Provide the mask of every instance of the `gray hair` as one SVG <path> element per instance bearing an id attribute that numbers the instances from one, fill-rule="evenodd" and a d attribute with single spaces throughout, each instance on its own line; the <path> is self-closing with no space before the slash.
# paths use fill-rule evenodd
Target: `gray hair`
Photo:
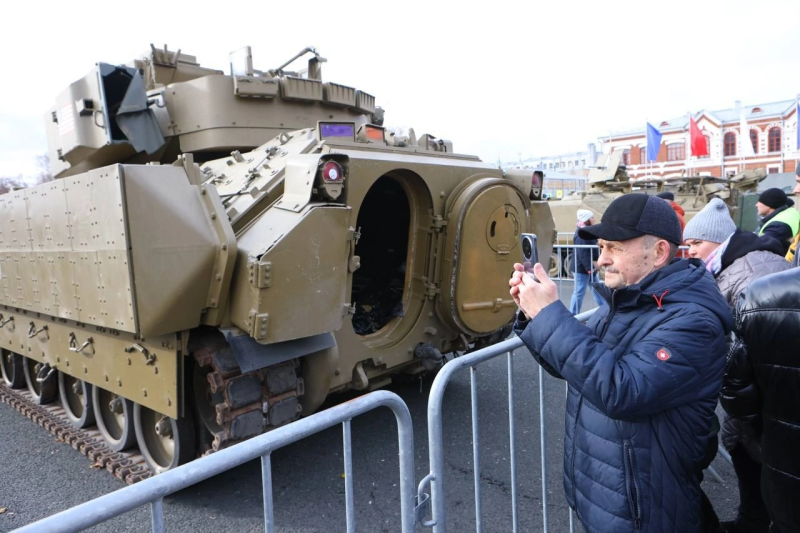
<path id="1" fill-rule="evenodd" d="M 659 237 L 652 235 L 643 235 L 644 245 L 647 249 L 651 249 L 655 246 L 658 241 L 665 240 Z M 675 258 L 677 254 L 679 249 L 679 245 L 672 243 L 668 241 L 664 241 L 669 244 L 669 251 L 668 262 L 670 262 Z"/>

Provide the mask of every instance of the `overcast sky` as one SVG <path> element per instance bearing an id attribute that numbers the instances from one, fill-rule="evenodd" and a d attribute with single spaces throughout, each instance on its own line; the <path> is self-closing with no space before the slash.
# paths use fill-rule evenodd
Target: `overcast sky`
<path id="1" fill-rule="evenodd" d="M 0 86 L 0 175 L 25 169 L 25 161 L 47 149 L 42 118 L 59 92 L 88 72 L 95 62 L 124 63 L 148 51 L 150 42 L 195 55 L 202 65 L 229 71 L 227 53 L 251 44 L 256 70 L 274 68 L 306 46 L 315 46 L 328 61 L 323 67 L 323 79 L 353 86 L 375 95 L 378 104 L 386 109 L 386 124 L 451 139 L 457 152 L 475 154 L 490 162 L 584 150 L 601 135 L 701 110 L 733 107 L 736 99 L 747 105 L 792 99 L 800 92 L 800 16 L 798 0 L 672 0 L 668 2 L 616 1 L 580 1 L 404 2 L 304 2 L 265 0 L 257 2 L 113 2 L 92 0 L 51 2 L 30 0 L 14 3 L 15 17 L 6 17 L 0 40 L 3 74 Z"/>

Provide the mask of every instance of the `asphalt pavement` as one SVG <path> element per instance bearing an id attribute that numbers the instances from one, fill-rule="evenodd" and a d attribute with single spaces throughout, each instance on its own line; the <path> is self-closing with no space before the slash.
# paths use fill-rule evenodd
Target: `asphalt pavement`
<path id="1" fill-rule="evenodd" d="M 0 407 L 0 533 L 13 529 L 123 487 L 122 483 L 103 470 L 91 468 L 88 459 L 3 403 Z M 345 530 L 345 493 L 341 428 L 336 426 L 275 452 L 272 459 L 275 519 L 277 533 L 318 533 Z M 393 415 L 386 409 L 379 409 L 352 420 L 355 517 L 356 531 L 375 532 L 399 531 L 399 482 L 397 434 Z M 256 460 L 165 499 L 166 529 L 171 532 L 264 531 L 260 463 Z M 479 442 L 481 449 L 481 523 L 484 532 L 512 532 L 507 379 L 507 356 L 503 355 L 478 367 Z M 471 402 L 469 371 L 464 370 L 448 385 L 444 402 L 445 481 L 448 531 L 459 532 L 475 531 L 476 517 L 473 478 Z M 539 421 L 538 367 L 525 349 L 514 354 L 515 410 L 519 531 L 543 531 Z M 564 382 L 545 376 L 545 392 L 548 522 L 550 532 L 569 532 L 569 511 L 563 495 L 562 470 L 565 391 Z M 416 481 L 428 474 L 426 410 L 431 381 L 394 383 L 387 389 L 396 393 L 409 405 L 414 425 Z M 723 479 L 722 484 L 707 476 L 703 486 L 722 520 L 734 517 L 738 494 L 733 470 L 719 456 L 712 465 Z M 108 532 L 150 532 L 150 514 L 148 508 L 141 508 L 89 530 Z M 561 281 L 560 298 L 568 304 L 573 284 Z M 584 311 L 595 305 L 587 294 Z M 354 395 L 339 395 L 333 401 L 344 401 Z"/>

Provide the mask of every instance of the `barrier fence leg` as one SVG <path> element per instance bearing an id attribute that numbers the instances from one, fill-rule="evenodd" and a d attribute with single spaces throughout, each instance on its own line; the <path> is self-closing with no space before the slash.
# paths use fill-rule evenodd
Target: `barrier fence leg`
<path id="1" fill-rule="evenodd" d="M 563 270 L 562 247 L 560 246 L 556 246 L 557 252 L 557 263 L 558 269 L 557 278 L 560 282 L 562 280 Z"/>
<path id="2" fill-rule="evenodd" d="M 539 392 L 540 414 L 540 430 L 541 452 L 542 501 L 543 529 L 544 533 L 548 533 L 547 500 L 547 472 L 546 445 L 545 422 L 545 415 L 544 372 L 543 368 L 539 365 Z"/>
<path id="3" fill-rule="evenodd" d="M 478 389 L 477 366 L 470 367 L 471 375 L 472 416 L 473 436 L 474 483 L 475 489 L 476 533 L 482 532 L 481 513 L 480 465 L 479 439 L 478 418 Z"/>
<path id="4" fill-rule="evenodd" d="M 569 529 L 570 533 L 575 533 L 574 515 L 574 511 L 570 506 L 569 509 Z M 569 390 L 569 385 L 567 382 L 565 385 L 566 393 L 567 397 L 568 396 Z"/>
<path id="5" fill-rule="evenodd" d="M 518 533 L 518 505 L 517 494 L 516 471 L 516 461 L 515 442 L 516 436 L 514 410 L 514 399 L 513 376 L 514 372 L 513 363 L 513 356 L 512 352 L 508 352 L 508 374 L 509 408 L 510 449 L 511 482 L 512 500 L 512 521 L 514 533 Z"/>
<path id="6" fill-rule="evenodd" d="M 152 502 L 151 505 L 152 527 L 152 531 L 155 533 L 164 533 L 165 529 L 164 521 L 163 506 L 163 499 L 159 499 Z"/>
<path id="7" fill-rule="evenodd" d="M 729 465 L 733 466 L 732 459 L 730 455 L 722 446 L 723 445 L 719 445 L 718 448 L 718 452 Z"/>
<path id="8" fill-rule="evenodd" d="M 266 454 L 261 457 L 262 469 L 262 483 L 264 510 L 265 528 L 266 533 L 274 533 L 274 519 L 273 498 L 271 466 L 271 454 Z"/>
<path id="9" fill-rule="evenodd" d="M 723 479 L 718 474 L 713 467 L 709 466 L 706 470 L 716 481 L 720 483 L 724 483 Z"/>
<path id="10" fill-rule="evenodd" d="M 347 420 L 343 422 L 344 468 L 345 466 L 346 503 L 346 511 L 347 533 L 355 533 L 355 526 L 353 494 L 354 488 L 352 470 L 352 451 L 351 428 L 351 421 Z"/>

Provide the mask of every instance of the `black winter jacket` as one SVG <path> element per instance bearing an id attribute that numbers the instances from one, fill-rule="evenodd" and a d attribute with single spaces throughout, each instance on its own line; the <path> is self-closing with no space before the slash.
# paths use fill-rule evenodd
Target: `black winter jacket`
<path id="1" fill-rule="evenodd" d="M 574 249 L 571 266 L 572 272 L 583 274 L 587 274 L 591 271 L 597 272 L 597 268 L 592 268 L 591 263 L 599 258 L 599 249 L 580 249 Z M 597 239 L 587 239 L 581 238 L 578 234 L 577 228 L 572 240 L 575 245 L 597 245 Z"/>
<path id="2" fill-rule="evenodd" d="M 777 272 L 788 270 L 791 264 L 780 253 L 782 248 L 780 243 L 766 235 L 760 237 L 750 232 L 737 230 L 730 238 L 721 259 L 721 271 L 715 276 L 719 288 L 729 305 L 733 308 L 740 293 L 755 280 Z M 751 419 L 752 424 L 747 424 L 743 419 L 730 417 L 723 412 L 720 437 L 725 449 L 731 452 L 740 441 L 752 457 L 760 462 L 760 448 L 757 437 L 757 419 Z M 739 350 L 742 343 L 734 344 Z"/>
<path id="3" fill-rule="evenodd" d="M 737 328 L 746 349 L 734 350 L 723 385 L 721 404 L 730 415 L 754 420 L 761 419 L 762 479 L 763 499 L 775 524 L 785 530 L 800 530 L 800 416 L 800 267 L 767 276 L 756 281 L 740 294 L 736 304 L 735 317 Z"/>
<path id="4" fill-rule="evenodd" d="M 763 235 L 772 237 L 781 244 L 783 252 L 781 255 L 785 256 L 789 249 L 790 243 L 794 236 L 794 233 L 792 229 L 788 224 L 781 222 L 773 222 L 767 226 L 767 223 L 783 211 L 791 208 L 787 206 L 784 206 L 779 208 L 771 214 L 764 218 L 758 228 L 764 228 Z"/>
<path id="5" fill-rule="evenodd" d="M 553 302 L 527 323 L 520 314 L 514 329 L 545 371 L 568 382 L 564 463 L 564 480 L 567 502 L 575 509 L 586 532 L 696 533 L 702 528 L 700 475 L 707 462 L 707 446 L 714 437 L 715 410 L 725 364 L 726 336 L 733 325 L 730 311 L 712 277 L 699 260 L 678 260 L 648 276 L 639 284 L 613 291 L 601 284 L 593 285 L 610 305 L 601 307 L 585 326 L 579 323 L 560 302 Z"/>

